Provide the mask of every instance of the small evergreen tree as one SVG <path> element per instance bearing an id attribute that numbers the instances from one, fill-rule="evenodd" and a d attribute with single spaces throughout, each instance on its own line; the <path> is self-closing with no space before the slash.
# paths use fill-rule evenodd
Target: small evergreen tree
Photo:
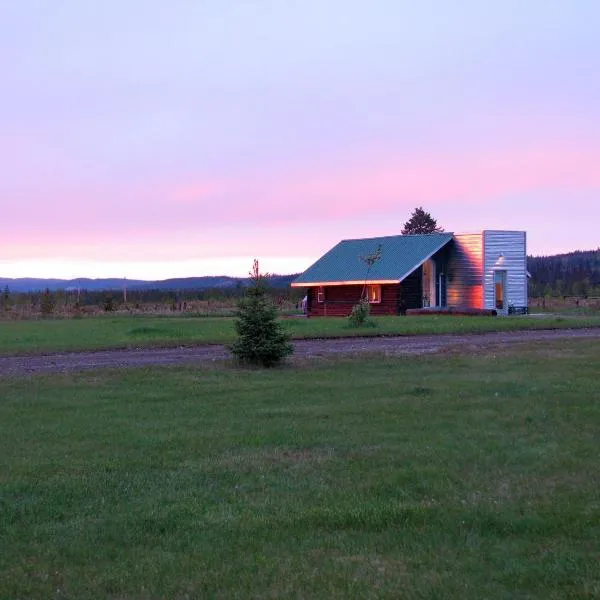
<path id="1" fill-rule="evenodd" d="M 258 262 L 255 258 L 250 276 L 250 284 L 244 297 L 239 301 L 235 326 L 237 338 L 230 348 L 233 354 L 240 362 L 268 367 L 274 366 L 293 352 L 289 336 L 277 321 L 277 311 L 272 301 L 268 296 L 266 282 L 268 275 L 260 274 Z"/>
<path id="2" fill-rule="evenodd" d="M 40 309 L 42 316 L 49 316 L 53 314 L 55 307 L 55 299 L 51 291 L 47 287 L 42 295 L 40 303 Z"/>
<path id="3" fill-rule="evenodd" d="M 433 219 L 430 213 L 424 211 L 422 207 L 416 207 L 409 220 L 405 223 L 401 232 L 404 235 L 440 233 L 444 231 L 444 229 L 437 226 L 437 221 Z"/>
<path id="4" fill-rule="evenodd" d="M 8 311 L 10 307 L 10 294 L 8 285 L 6 285 L 3 292 L 2 297 L 2 306 L 5 311 Z"/>
<path id="5" fill-rule="evenodd" d="M 103 301 L 103 308 L 105 312 L 110 312 L 114 311 L 114 304 L 112 294 L 105 294 Z"/>

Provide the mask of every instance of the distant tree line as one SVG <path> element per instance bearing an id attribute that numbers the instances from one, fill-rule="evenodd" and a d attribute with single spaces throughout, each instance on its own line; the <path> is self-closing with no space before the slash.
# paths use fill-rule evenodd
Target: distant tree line
<path id="1" fill-rule="evenodd" d="M 127 290 L 125 295 L 122 290 L 103 291 L 75 290 L 44 290 L 32 292 L 12 292 L 7 285 L 0 292 L 0 310 L 7 311 L 13 307 L 28 306 L 38 310 L 43 314 L 52 314 L 57 307 L 70 307 L 99 306 L 108 311 L 124 306 L 133 307 L 151 304 L 166 305 L 175 310 L 181 310 L 184 304 L 193 301 L 221 301 L 238 299 L 244 296 L 247 281 L 241 279 L 233 286 L 195 290 L 135 289 Z M 527 256 L 528 270 L 531 276 L 529 283 L 529 296 L 534 298 L 572 296 L 582 297 L 600 297 L 600 248 L 593 251 L 577 251 L 566 254 L 547 256 Z M 276 304 L 283 300 L 297 303 L 305 293 L 302 289 L 271 285 L 266 292 Z"/>
<path id="2" fill-rule="evenodd" d="M 600 296 L 600 248 L 594 251 L 577 251 L 565 254 L 550 256 L 531 256 L 527 257 L 528 270 L 531 275 L 529 286 L 529 297 L 560 296 L 576 296 L 584 298 L 590 296 Z"/>
<path id="3" fill-rule="evenodd" d="M 132 308 L 151 304 L 166 306 L 173 310 L 183 310 L 187 303 L 195 301 L 220 301 L 235 300 L 243 298 L 247 285 L 241 280 L 233 286 L 195 290 L 191 289 L 179 290 L 152 289 L 110 290 L 106 291 L 79 289 L 58 290 L 52 291 L 48 289 L 29 292 L 11 292 L 7 285 L 2 289 L 0 295 L 0 310 L 8 311 L 13 307 L 28 306 L 44 315 L 52 315 L 57 308 L 82 308 L 88 306 L 99 306 L 108 312 L 125 306 Z M 265 292 L 276 305 L 284 301 L 298 302 L 303 294 L 302 290 L 296 288 L 269 286 Z"/>

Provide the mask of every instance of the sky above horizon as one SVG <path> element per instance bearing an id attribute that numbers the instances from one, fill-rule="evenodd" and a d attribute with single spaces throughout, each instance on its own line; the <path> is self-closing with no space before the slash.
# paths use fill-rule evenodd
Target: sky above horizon
<path id="1" fill-rule="evenodd" d="M 256 256 L 266 272 L 299 273 L 341 239 L 398 234 L 414 208 L 423 205 L 447 231 L 463 232 L 490 229 L 527 230 L 529 254 L 548 254 L 600 247 L 600 3 L 595 1 L 509 0 L 501 3 L 436 1 L 274 0 L 239 1 L 139 0 L 93 2 L 82 0 L 4 0 L 0 5 L 0 219 L 0 277 L 123 277 L 147 279 L 218 274 L 245 276 Z"/>

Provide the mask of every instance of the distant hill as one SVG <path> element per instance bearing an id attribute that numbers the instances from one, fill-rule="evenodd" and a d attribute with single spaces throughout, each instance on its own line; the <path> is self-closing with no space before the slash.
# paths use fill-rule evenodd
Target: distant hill
<path id="1" fill-rule="evenodd" d="M 547 295 L 600 295 L 600 248 L 589 251 L 576 251 L 564 254 L 545 256 L 527 256 L 528 269 L 531 275 L 530 284 L 530 295 L 536 297 Z M 225 276 L 204 276 L 150 281 L 112 278 L 102 279 L 79 278 L 70 280 L 25 278 L 17 279 L 0 278 L 0 291 L 8 286 L 10 292 L 30 292 L 43 290 L 47 288 L 53 291 L 59 290 L 80 289 L 92 292 L 101 291 L 121 290 L 126 285 L 128 290 L 198 291 L 212 289 L 229 289 L 248 285 L 248 279 Z M 297 274 L 275 275 L 270 278 L 270 285 L 274 288 L 289 288 L 290 283 L 296 278 Z"/>
<path id="2" fill-rule="evenodd" d="M 92 291 L 102 291 L 121 290 L 125 286 L 130 290 L 164 290 L 168 291 L 187 290 L 201 290 L 221 288 L 233 288 L 237 286 L 248 286 L 248 278 L 236 278 L 225 276 L 205 276 L 203 277 L 175 278 L 171 279 L 151 281 L 114 278 L 100 279 L 81 278 L 68 280 L 62 279 L 20 278 L 16 279 L 0 278 L 0 289 L 9 288 L 10 292 L 32 292 L 48 289 L 52 291 L 78 289 Z M 278 288 L 286 288 L 296 278 L 298 274 L 290 275 L 273 275 L 269 281 L 271 287 Z"/>

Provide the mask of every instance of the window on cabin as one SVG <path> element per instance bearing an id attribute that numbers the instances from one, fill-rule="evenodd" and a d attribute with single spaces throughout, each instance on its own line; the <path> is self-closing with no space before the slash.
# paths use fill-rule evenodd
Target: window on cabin
<path id="1" fill-rule="evenodd" d="M 317 288 L 317 295 L 316 293 L 318 303 L 323 303 L 325 300 L 325 289 L 322 285 Z"/>
<path id="2" fill-rule="evenodd" d="M 367 294 L 369 303 L 381 303 L 381 285 L 377 284 L 372 284 L 367 286 Z"/>

